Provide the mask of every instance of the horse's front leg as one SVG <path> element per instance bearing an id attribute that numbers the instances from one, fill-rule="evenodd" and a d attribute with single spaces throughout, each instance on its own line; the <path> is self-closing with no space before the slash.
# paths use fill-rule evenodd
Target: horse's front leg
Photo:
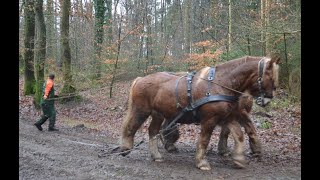
<path id="1" fill-rule="evenodd" d="M 196 165 L 199 169 L 204 170 L 210 170 L 211 168 L 210 164 L 209 163 L 205 158 L 205 154 L 207 150 L 207 147 L 209 143 L 212 132 L 216 124 L 213 118 L 210 119 L 201 121 L 201 129 L 200 136 L 198 140 L 196 154 L 195 158 L 196 160 Z"/>
<path id="2" fill-rule="evenodd" d="M 152 111 L 151 117 L 152 115 L 152 120 L 149 127 L 148 132 L 149 130 L 149 150 L 151 154 L 152 159 L 158 162 L 162 162 L 163 160 L 162 156 L 159 151 L 158 146 L 158 138 L 160 137 L 159 135 L 159 131 L 164 118 L 159 113 L 153 112 Z"/>
<path id="3" fill-rule="evenodd" d="M 222 155 L 223 156 L 228 156 L 230 153 L 228 149 L 227 144 L 228 137 L 230 133 L 230 131 L 226 125 L 222 125 L 224 126 L 221 126 L 221 131 L 219 136 L 218 149 L 218 154 Z"/>
<path id="4" fill-rule="evenodd" d="M 234 149 L 232 154 L 233 162 L 240 168 L 244 168 L 247 162 L 246 162 L 244 154 L 244 138 L 243 134 L 241 130 L 240 124 L 236 121 L 232 121 L 227 125 L 233 137 L 235 142 Z"/>
<path id="5" fill-rule="evenodd" d="M 257 134 L 256 130 L 248 114 L 246 112 L 245 114 L 243 113 L 241 118 L 240 121 L 241 125 L 244 127 L 245 131 L 249 137 L 249 142 L 250 148 L 252 152 L 253 156 L 261 156 L 262 152 L 262 146 Z"/>

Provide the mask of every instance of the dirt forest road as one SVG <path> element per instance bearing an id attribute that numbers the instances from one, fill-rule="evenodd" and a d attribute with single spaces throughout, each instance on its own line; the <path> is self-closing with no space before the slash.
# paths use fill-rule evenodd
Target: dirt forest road
<path id="1" fill-rule="evenodd" d="M 193 180 L 203 179 L 266 179 L 301 179 L 301 165 L 298 159 L 281 159 L 276 161 L 277 155 L 268 153 L 268 151 L 260 160 L 248 156 L 249 164 L 247 168 L 243 169 L 234 169 L 229 157 L 219 157 L 214 151 L 208 152 L 208 158 L 212 166 L 212 170 L 208 171 L 202 171 L 196 168 L 194 161 L 195 146 L 187 146 L 178 144 L 179 152 L 175 154 L 166 153 L 162 147 L 160 149 L 164 156 L 165 161 L 160 163 L 152 161 L 148 152 L 147 143 L 144 143 L 139 146 L 126 157 L 119 155 L 106 155 L 102 153 L 117 146 L 117 139 L 112 139 L 101 133 L 93 132 L 83 126 L 76 126 L 72 127 L 60 126 L 60 132 L 48 132 L 44 126 L 44 131 L 40 132 L 32 125 L 33 121 L 23 118 L 19 118 L 19 179 L 29 180 L 46 179 L 64 180 L 67 179 L 84 180 L 95 179 L 167 179 L 189 179 Z"/>

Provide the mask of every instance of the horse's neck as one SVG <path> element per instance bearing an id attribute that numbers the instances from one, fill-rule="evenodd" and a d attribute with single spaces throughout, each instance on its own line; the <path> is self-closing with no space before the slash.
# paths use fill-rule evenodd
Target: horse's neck
<path id="1" fill-rule="evenodd" d="M 253 79 L 257 74 L 257 62 L 253 61 L 249 61 L 247 62 L 241 61 L 243 62 L 236 62 L 228 63 L 216 66 L 216 73 L 214 78 L 214 82 L 218 83 L 223 89 L 228 91 L 232 91 L 228 93 L 236 95 L 236 94 L 240 94 L 236 92 L 237 91 L 244 92 L 249 89 L 248 88 L 252 86 L 255 81 Z M 208 73 L 210 67 L 206 67 L 199 71 L 198 77 L 202 78 L 207 79 Z"/>
<path id="2" fill-rule="evenodd" d="M 254 62 L 253 61 L 249 62 L 243 63 L 233 68 L 227 69 L 226 70 L 226 77 L 228 84 L 231 88 L 241 92 L 244 92 L 248 90 L 256 81 L 255 82 L 255 77 L 258 77 L 258 69 L 257 62 Z"/>

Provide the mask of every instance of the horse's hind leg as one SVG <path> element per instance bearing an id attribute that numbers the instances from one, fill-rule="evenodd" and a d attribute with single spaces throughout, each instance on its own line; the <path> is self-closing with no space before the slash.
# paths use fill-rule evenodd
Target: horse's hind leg
<path id="1" fill-rule="evenodd" d="M 128 154 L 129 154 L 130 151 L 127 151 L 133 148 L 134 138 L 134 136 L 136 132 L 145 121 L 150 114 L 151 113 L 145 112 L 140 112 L 137 110 L 132 110 L 130 108 L 125 119 L 122 126 L 121 148 L 121 149 L 123 157 L 124 156 Z"/>
<path id="2" fill-rule="evenodd" d="M 165 149 L 169 152 L 176 152 L 179 150 L 175 147 L 174 143 L 179 139 L 179 131 L 177 126 L 174 126 L 177 124 L 175 124 L 170 128 L 167 131 L 166 129 L 170 123 L 168 120 L 165 120 L 162 125 L 160 129 L 164 131 L 161 134 L 162 138 L 161 136 Z"/>
<path id="3" fill-rule="evenodd" d="M 233 162 L 240 168 L 244 168 L 246 164 L 246 162 L 244 154 L 244 138 L 243 134 L 241 130 L 240 124 L 236 121 L 232 121 L 227 125 L 233 137 L 235 142 L 234 149 L 232 154 Z"/>
<path id="4" fill-rule="evenodd" d="M 223 156 L 228 156 L 230 152 L 229 151 L 227 146 L 227 142 L 230 132 L 229 128 L 225 125 L 223 125 L 222 127 L 221 125 L 221 130 L 219 138 L 218 147 L 218 154 L 222 155 Z"/>
<path id="5" fill-rule="evenodd" d="M 159 151 L 158 146 L 158 136 L 160 128 L 164 118 L 163 117 L 161 114 L 154 112 L 152 112 L 151 117 L 152 115 L 152 120 L 149 127 L 149 148 L 151 155 L 151 156 L 154 160 L 158 162 L 162 162 L 163 160 L 162 156 Z"/>

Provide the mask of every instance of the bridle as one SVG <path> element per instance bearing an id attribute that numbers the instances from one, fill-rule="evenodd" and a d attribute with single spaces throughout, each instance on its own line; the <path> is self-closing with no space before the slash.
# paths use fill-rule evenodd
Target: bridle
<path id="1" fill-rule="evenodd" d="M 263 88 L 262 84 L 264 71 L 265 61 L 265 57 L 261 59 L 258 64 L 258 76 L 259 76 L 257 81 L 259 90 L 259 94 L 256 98 L 256 104 L 260 106 L 264 106 L 266 103 L 264 98 L 266 97 L 265 94 L 265 90 Z M 201 78 L 199 79 L 205 80 L 220 86 L 222 87 L 238 93 L 241 94 L 245 95 L 249 95 L 249 94 L 242 92 L 236 90 L 229 87 L 227 87 L 218 83 L 203 78 Z"/>
<path id="2" fill-rule="evenodd" d="M 259 61 L 258 66 L 258 76 L 259 74 L 258 81 L 259 95 L 256 99 L 256 104 L 258 104 L 260 106 L 264 106 L 265 104 L 265 92 L 263 88 L 262 87 L 263 76 L 265 63 L 264 59 L 266 58 L 263 58 Z"/>

